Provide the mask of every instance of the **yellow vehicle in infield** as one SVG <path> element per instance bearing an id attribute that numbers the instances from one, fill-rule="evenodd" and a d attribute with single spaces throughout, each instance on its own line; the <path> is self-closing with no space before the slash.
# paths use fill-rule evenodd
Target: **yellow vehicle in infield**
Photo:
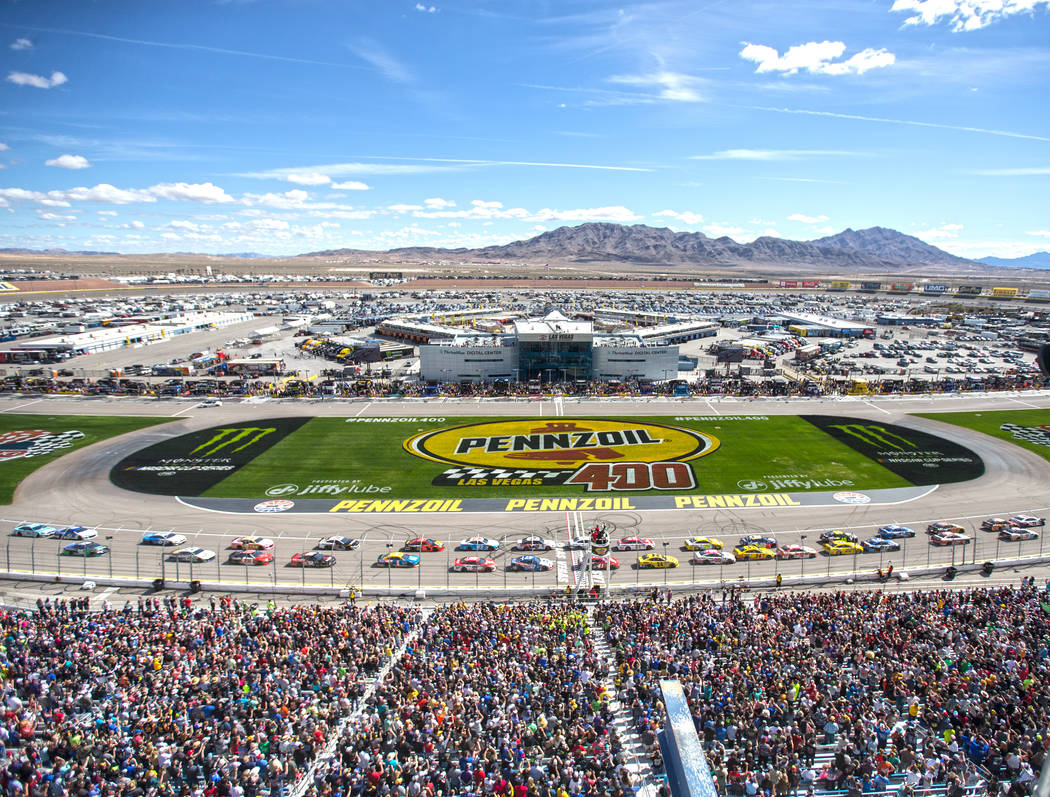
<path id="1" fill-rule="evenodd" d="M 733 553 L 738 561 L 745 560 L 760 560 L 773 559 L 775 556 L 775 550 L 756 545 L 744 545 L 734 549 Z"/>
<path id="2" fill-rule="evenodd" d="M 698 536 L 694 536 L 685 540 L 684 546 L 685 550 L 690 551 L 719 550 L 723 550 L 723 541 L 717 538 Z"/>
<path id="3" fill-rule="evenodd" d="M 638 562 L 638 567 L 655 569 L 674 568 L 679 564 L 677 558 L 657 553 L 648 553 L 639 557 Z"/>
<path id="4" fill-rule="evenodd" d="M 829 556 L 858 554 L 864 552 L 863 547 L 859 544 L 844 540 L 834 540 L 824 543 L 822 546 L 824 552 Z"/>

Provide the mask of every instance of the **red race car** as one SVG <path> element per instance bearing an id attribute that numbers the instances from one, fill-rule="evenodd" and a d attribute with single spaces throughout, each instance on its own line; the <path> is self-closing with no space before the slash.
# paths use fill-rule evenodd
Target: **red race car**
<path id="1" fill-rule="evenodd" d="M 436 552 L 444 550 L 445 545 L 441 542 L 432 538 L 422 538 L 422 537 L 407 541 L 403 546 L 403 550 L 407 551 L 428 552 Z"/>

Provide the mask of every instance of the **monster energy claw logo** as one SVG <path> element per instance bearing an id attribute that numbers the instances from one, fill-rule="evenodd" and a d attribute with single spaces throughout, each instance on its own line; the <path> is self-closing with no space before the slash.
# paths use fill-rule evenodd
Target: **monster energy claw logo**
<path id="1" fill-rule="evenodd" d="M 276 428 L 239 427 L 218 429 L 215 435 L 209 440 L 193 449 L 189 455 L 193 455 L 199 453 L 201 457 L 211 456 L 223 450 L 228 449 L 226 453 L 234 453 L 249 447 L 268 435 L 276 431 Z M 229 449 L 237 443 L 241 444 Z"/>
<path id="2" fill-rule="evenodd" d="M 838 429 L 843 433 L 851 436 L 866 444 L 875 447 L 880 446 L 904 451 L 905 447 L 916 448 L 915 443 L 878 425 L 850 424 L 830 425 L 829 428 Z M 894 442 L 891 438 L 895 438 L 898 442 Z"/>

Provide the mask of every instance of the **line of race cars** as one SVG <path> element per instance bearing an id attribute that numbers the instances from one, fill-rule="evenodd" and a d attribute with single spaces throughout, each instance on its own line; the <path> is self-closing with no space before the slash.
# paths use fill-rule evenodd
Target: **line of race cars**
<path id="1" fill-rule="evenodd" d="M 741 537 L 730 554 L 720 538 L 698 535 L 685 539 L 683 549 L 694 554 L 689 563 L 699 565 L 714 564 L 723 565 L 748 560 L 791 560 L 817 557 L 818 551 L 802 544 L 782 543 L 772 536 L 755 534 Z M 900 551 L 900 539 L 916 537 L 914 528 L 893 524 L 880 527 L 874 536 L 861 540 L 857 535 L 841 530 L 827 530 L 817 537 L 823 553 L 828 556 Z M 14 527 L 12 536 L 69 540 L 61 555 L 92 557 L 107 554 L 111 548 L 96 541 L 98 530 L 76 525 L 61 527 L 27 521 Z M 142 535 L 141 545 L 177 548 L 168 555 L 169 561 L 199 564 L 217 559 L 217 552 L 197 546 L 186 546 L 187 537 L 172 531 L 150 531 Z M 1019 513 L 1008 518 L 992 517 L 981 522 L 980 530 L 996 533 L 1000 541 L 1021 542 L 1041 536 L 1033 528 L 1045 526 L 1046 519 Z M 257 535 L 236 536 L 230 543 L 229 563 L 250 566 L 274 564 L 274 539 Z M 294 553 L 287 565 L 298 567 L 333 567 L 337 557 L 325 551 L 358 550 L 362 541 L 339 534 L 321 539 L 312 551 Z M 374 563 L 376 567 L 409 568 L 420 566 L 422 553 L 445 551 L 445 543 L 429 536 L 406 540 L 401 550 L 380 554 Z M 611 543 L 613 552 L 639 551 L 638 569 L 674 568 L 680 564 L 676 557 L 656 552 L 653 539 L 627 535 Z M 967 545 L 973 540 L 962 526 L 944 520 L 927 525 L 930 544 L 937 546 Z M 530 553 L 512 558 L 505 567 L 512 571 L 535 572 L 552 570 L 556 564 L 550 559 Z M 473 555 L 457 558 L 448 568 L 453 572 L 492 572 L 498 567 L 491 557 Z M 514 552 L 548 552 L 560 546 L 555 540 L 534 535 L 524 537 L 509 547 Z M 477 535 L 458 542 L 455 551 L 492 553 L 501 549 L 501 541 Z M 616 570 L 621 562 L 610 554 L 591 554 L 592 569 Z M 584 536 L 571 539 L 564 547 L 571 550 L 590 550 L 592 538 Z"/>

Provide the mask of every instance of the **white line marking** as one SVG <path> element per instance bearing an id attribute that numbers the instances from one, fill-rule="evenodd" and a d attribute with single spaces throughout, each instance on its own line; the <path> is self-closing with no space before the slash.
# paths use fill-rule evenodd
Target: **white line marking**
<path id="1" fill-rule="evenodd" d="M 14 411 L 21 408 L 30 406 L 37 403 L 40 403 L 44 399 L 37 399 L 32 401 L 12 407 L 0 411 L 5 413 Z"/>
<path id="2" fill-rule="evenodd" d="M 892 414 L 887 410 L 874 404 L 870 400 L 866 400 L 862 403 L 868 404 L 867 405 L 888 415 Z"/>
<path id="3" fill-rule="evenodd" d="M 190 406 L 182 409 L 171 414 L 169 417 L 179 417 L 182 413 L 187 412 L 200 406 L 200 401 Z"/>
<path id="4" fill-rule="evenodd" d="M 1007 397 L 1009 400 L 1030 408 L 1037 409 L 1043 409 L 1043 408 L 1033 404 L 1026 402 L 1020 400 L 1012 397 Z"/>
<path id="5" fill-rule="evenodd" d="M 712 414 L 718 415 L 720 414 L 713 404 L 708 399 L 704 399 L 704 403 L 705 402 L 709 408 Z"/>
<path id="6" fill-rule="evenodd" d="M 356 412 L 354 417 L 360 417 L 372 404 L 371 402 L 367 402 L 357 413 Z"/>

